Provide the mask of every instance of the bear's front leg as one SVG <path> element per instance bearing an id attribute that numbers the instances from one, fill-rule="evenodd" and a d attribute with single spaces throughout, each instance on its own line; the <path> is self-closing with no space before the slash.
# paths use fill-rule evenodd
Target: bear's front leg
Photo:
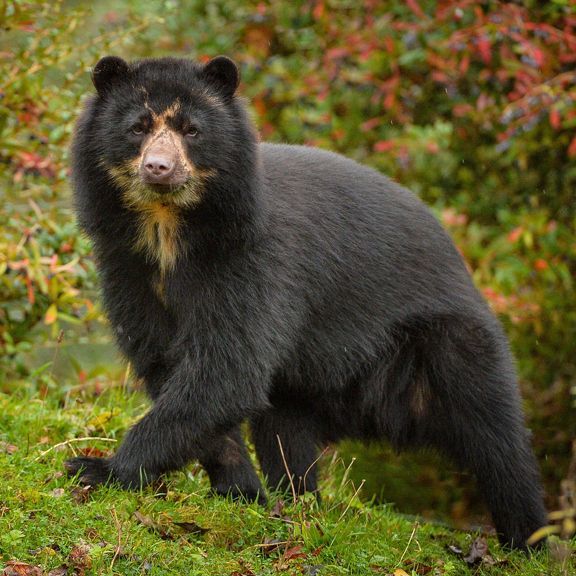
<path id="1" fill-rule="evenodd" d="M 100 484 L 104 484 L 112 479 L 112 473 L 109 459 L 92 457 L 76 457 L 65 461 L 64 466 L 69 476 L 79 475 L 79 482 L 83 485 L 95 486 Z"/>
<path id="2" fill-rule="evenodd" d="M 163 416 L 155 407 L 129 431 L 119 449 L 112 457 L 106 459 L 102 458 L 79 457 L 68 460 L 64 465 L 70 475 L 79 474 L 79 481 L 83 484 L 96 485 L 111 482 L 116 482 L 126 489 L 138 489 L 157 480 L 161 474 L 181 468 L 201 452 L 198 438 L 191 434 L 185 422 Z"/>
<path id="3" fill-rule="evenodd" d="M 248 456 L 239 428 L 236 428 L 226 434 L 202 443 L 202 448 L 197 458 L 208 473 L 213 491 L 218 495 L 227 496 L 265 503 L 266 499 L 264 490 Z M 81 484 L 94 486 L 111 482 L 117 482 L 127 489 L 137 489 L 157 479 L 162 471 L 154 472 L 140 468 L 138 477 L 134 474 L 125 474 L 121 477 L 114 470 L 114 464 L 118 465 L 118 454 L 112 458 L 76 457 L 65 462 L 65 468 L 70 476 L 78 475 L 78 479 Z"/>
<path id="4" fill-rule="evenodd" d="M 161 474 L 181 468 L 194 459 L 200 459 L 207 469 L 216 492 L 258 498 L 264 493 L 251 464 L 240 436 L 234 427 L 253 412 L 267 405 L 265 392 L 254 384 L 257 374 L 240 374 L 241 380 L 227 378 L 228 374 L 211 369 L 209 379 L 199 378 L 199 371 L 190 359 L 184 358 L 167 383 L 151 409 L 128 433 L 116 453 L 109 459 L 79 457 L 69 460 L 65 465 L 70 474 L 79 474 L 80 482 L 93 485 L 113 481 L 128 489 L 137 489 L 156 480 Z M 242 387 L 244 394 L 237 392 Z M 242 385 L 247 381 L 253 385 Z"/>

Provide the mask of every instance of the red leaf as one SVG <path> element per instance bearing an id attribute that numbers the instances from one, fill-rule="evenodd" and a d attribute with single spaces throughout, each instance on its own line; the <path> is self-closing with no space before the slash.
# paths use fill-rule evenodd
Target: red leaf
<path id="1" fill-rule="evenodd" d="M 406 0 L 406 3 L 410 9 L 411 9 L 414 14 L 422 18 L 426 18 L 426 17 L 425 13 L 424 13 L 416 0 Z"/>
<path id="2" fill-rule="evenodd" d="M 323 16 L 325 12 L 325 7 L 324 2 L 320 1 L 320 2 L 316 3 L 312 13 L 315 20 L 320 20 Z"/>
<path id="3" fill-rule="evenodd" d="M 551 108 L 550 112 L 549 113 L 549 118 L 550 124 L 553 128 L 557 130 L 560 128 L 561 124 L 561 117 L 559 111 L 555 108 Z"/>
<path id="4" fill-rule="evenodd" d="M 576 137 L 574 137 L 571 142 L 568 148 L 568 155 L 569 157 L 573 157 L 576 156 Z"/>
<path id="5" fill-rule="evenodd" d="M 508 238 L 507 236 L 509 242 L 514 243 L 518 241 L 524 230 L 523 227 L 520 226 L 515 228 L 508 234 Z"/>
<path id="6" fill-rule="evenodd" d="M 532 56 L 537 66 L 538 67 L 542 67 L 545 61 L 544 52 L 539 48 L 534 47 L 532 51 Z"/>
<path id="7" fill-rule="evenodd" d="M 368 132 L 376 128 L 382 123 L 382 119 L 380 118 L 372 118 L 368 120 L 361 124 L 361 130 L 364 132 Z"/>
<path id="8" fill-rule="evenodd" d="M 477 44 L 480 55 L 482 59 L 485 64 L 489 64 L 491 60 L 491 46 L 490 42 L 487 37 L 483 36 L 477 39 Z"/>
<path id="9" fill-rule="evenodd" d="M 375 152 L 387 152 L 395 148 L 395 142 L 393 141 L 387 140 L 389 141 L 382 140 L 384 141 L 379 141 L 374 144 L 373 148 Z"/>
<path id="10" fill-rule="evenodd" d="M 383 105 L 386 110 L 390 110 L 395 104 L 396 100 L 396 96 L 394 92 L 389 92 L 386 96 L 383 102 Z"/>
<path id="11" fill-rule="evenodd" d="M 330 49 L 325 53 L 327 58 L 331 60 L 334 60 L 346 57 L 350 54 L 349 48 L 340 47 L 336 47 Z"/>

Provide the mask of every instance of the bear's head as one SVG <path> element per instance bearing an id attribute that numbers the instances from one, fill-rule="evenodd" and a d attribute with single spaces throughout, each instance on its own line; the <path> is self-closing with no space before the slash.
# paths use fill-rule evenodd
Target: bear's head
<path id="1" fill-rule="evenodd" d="M 227 57 L 218 56 L 203 64 L 183 59 L 170 58 L 150 59 L 129 63 L 118 57 L 108 56 L 101 59 L 94 68 L 92 78 L 97 94 L 93 104 L 92 127 L 100 163 L 119 190 L 126 206 L 139 210 L 158 204 L 192 208 L 201 203 L 207 184 L 223 177 L 229 181 L 240 168 L 246 170 L 254 162 L 251 158 L 256 138 L 241 101 L 235 94 L 239 83 L 239 72 L 234 62 Z"/>

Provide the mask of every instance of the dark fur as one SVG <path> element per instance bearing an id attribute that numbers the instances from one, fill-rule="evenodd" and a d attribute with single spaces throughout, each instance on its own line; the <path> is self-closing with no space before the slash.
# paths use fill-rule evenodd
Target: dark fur
<path id="1" fill-rule="evenodd" d="M 317 489 L 315 460 L 320 446 L 344 438 L 387 439 L 396 447 L 436 447 L 476 475 L 503 543 L 522 548 L 528 536 L 546 522 L 537 469 L 523 420 L 513 363 L 503 330 L 476 289 L 450 238 L 419 199 L 381 174 L 338 155 L 311 148 L 259 143 L 241 101 L 232 94 L 234 80 L 205 74 L 201 65 L 174 58 L 138 62 L 100 77 L 99 95 L 90 99 L 78 123 L 72 151 L 75 198 L 80 225 L 92 239 L 102 283 L 105 306 L 120 348 L 144 380 L 155 405 L 127 434 L 117 453 L 107 461 L 86 458 L 69 461 L 68 467 L 86 482 L 104 482 L 109 476 L 126 487 L 136 487 L 197 458 L 206 468 L 216 491 L 262 498 L 263 490 L 245 452 L 237 426 L 250 418 L 258 457 L 271 488 L 288 485 L 278 440 L 300 491 Z M 159 113 L 179 98 L 183 111 L 201 125 L 203 138 L 189 145 L 187 153 L 196 166 L 215 169 L 216 175 L 208 181 L 200 204 L 183 212 L 183 243 L 174 269 L 166 274 L 162 300 L 154 289 L 158 266 L 132 248 L 136 232 L 135 213 L 120 202 L 120 191 L 103 168 L 121 163 L 138 153 L 127 134 L 132 117 L 143 108 L 139 86 L 145 86 L 152 108 Z M 206 94 L 219 98 L 224 105 L 214 107 Z"/>

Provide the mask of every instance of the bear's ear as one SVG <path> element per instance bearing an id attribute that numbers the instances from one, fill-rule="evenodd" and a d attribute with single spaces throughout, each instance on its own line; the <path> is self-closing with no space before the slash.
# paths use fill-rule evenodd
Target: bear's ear
<path id="1" fill-rule="evenodd" d="M 126 77 L 129 71 L 128 64 L 121 58 L 113 56 L 106 56 L 98 61 L 92 72 L 92 81 L 99 95 L 103 96 L 119 81 Z"/>
<path id="2" fill-rule="evenodd" d="M 226 98 L 231 98 L 239 85 L 240 79 L 239 71 L 235 63 L 229 58 L 225 56 L 217 56 L 209 61 L 204 67 L 202 71 L 202 77 L 223 96 Z"/>

